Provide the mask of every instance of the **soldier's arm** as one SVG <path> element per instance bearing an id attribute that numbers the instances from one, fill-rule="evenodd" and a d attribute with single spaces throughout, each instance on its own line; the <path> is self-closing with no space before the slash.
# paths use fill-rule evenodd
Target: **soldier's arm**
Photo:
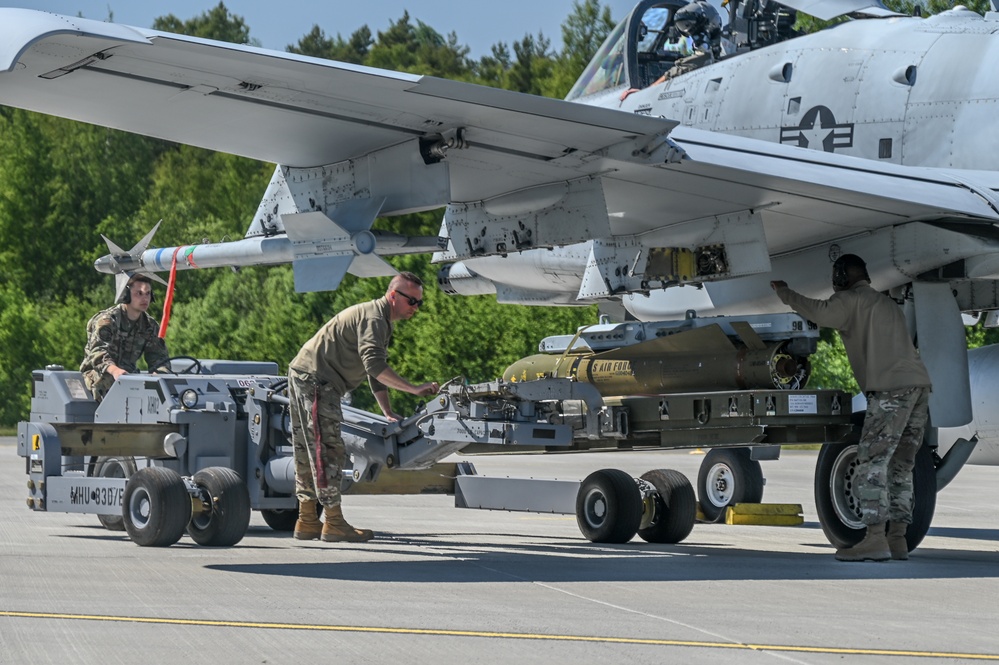
<path id="1" fill-rule="evenodd" d="M 850 310 L 847 299 L 841 293 L 837 293 L 827 300 L 811 299 L 787 287 L 784 282 L 774 282 L 776 293 L 782 302 L 788 305 L 796 312 L 819 326 L 843 330 L 850 320 Z"/>
<path id="2" fill-rule="evenodd" d="M 155 334 L 151 339 L 147 341 L 143 355 L 145 359 L 148 368 L 152 368 L 165 361 L 170 357 L 164 340 Z"/>
<path id="3" fill-rule="evenodd" d="M 97 321 L 90 335 L 86 349 L 86 354 L 91 366 L 100 373 L 107 373 L 116 379 L 128 372 L 118 366 L 111 354 L 111 346 L 114 341 L 113 321 L 108 317 L 103 317 Z"/>

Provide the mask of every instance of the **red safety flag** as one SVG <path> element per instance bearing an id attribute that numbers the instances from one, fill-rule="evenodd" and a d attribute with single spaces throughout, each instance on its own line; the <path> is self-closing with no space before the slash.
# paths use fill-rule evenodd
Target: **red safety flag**
<path id="1" fill-rule="evenodd" d="M 171 268 L 166 295 L 164 299 L 163 311 L 160 328 L 158 335 L 161 339 L 165 338 L 170 317 L 173 299 L 176 275 L 177 267 L 177 255 L 182 247 L 177 247 L 173 254 Z"/>

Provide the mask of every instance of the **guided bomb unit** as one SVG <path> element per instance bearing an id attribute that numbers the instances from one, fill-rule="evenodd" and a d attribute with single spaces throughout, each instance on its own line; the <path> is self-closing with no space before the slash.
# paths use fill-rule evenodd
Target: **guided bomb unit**
<path id="1" fill-rule="evenodd" d="M 801 328 L 799 336 L 767 343 L 747 321 L 727 323 L 729 335 L 718 322 L 694 327 L 691 323 L 653 324 L 623 324 L 596 326 L 585 329 L 563 346 L 564 337 L 548 338 L 540 344 L 547 352 L 520 359 L 504 372 L 503 379 L 512 382 L 560 377 L 591 383 L 605 396 L 654 395 L 669 392 L 762 389 L 797 389 L 805 387 L 810 371 L 807 357 L 816 350 L 817 330 L 813 325 L 807 336 L 804 329 L 809 325 L 801 319 L 787 319 L 787 323 Z M 601 338 L 623 343 L 629 334 L 635 341 L 604 351 L 594 351 L 590 344 L 598 345 Z M 768 337 L 774 339 L 773 322 L 781 322 L 780 317 L 769 317 L 767 321 Z M 789 325 L 780 332 L 791 336 L 794 332 Z"/>

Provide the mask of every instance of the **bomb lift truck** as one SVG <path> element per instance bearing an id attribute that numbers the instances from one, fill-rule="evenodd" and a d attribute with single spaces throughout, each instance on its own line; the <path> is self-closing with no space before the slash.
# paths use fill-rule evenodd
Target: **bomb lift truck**
<path id="1" fill-rule="evenodd" d="M 792 314 L 735 320 L 690 318 L 685 322 L 606 324 L 542 341 L 540 349 L 552 362 L 536 357 L 514 364 L 503 379 L 471 386 L 454 379 L 410 418 L 397 423 L 345 405 L 343 433 L 352 467 L 344 473 L 344 492 L 378 481 L 383 472 L 427 470 L 452 453 L 597 451 L 637 449 L 710 448 L 698 478 L 702 509 L 710 520 L 731 503 L 760 501 L 764 482 L 758 459 L 776 459 L 783 443 L 845 441 L 853 431 L 849 396 L 838 391 L 804 389 L 808 354 L 814 351 L 818 330 Z M 98 406 L 84 385 L 80 373 L 53 366 L 34 372 L 30 419 L 18 425 L 18 453 L 26 462 L 29 509 L 96 514 L 108 529 L 123 529 L 138 546 L 165 546 L 177 542 L 186 530 L 200 546 L 232 546 L 243 538 L 253 509 L 275 530 L 290 531 L 297 516 L 286 382 L 274 363 L 177 358 L 166 364 L 167 373 L 129 374 L 118 379 Z M 486 478 L 475 474 L 473 465 L 462 462 L 447 487 L 460 507 L 575 513 L 583 535 L 594 542 L 626 542 L 636 534 L 650 542 L 680 542 L 693 527 L 696 500 L 691 482 L 677 471 L 656 468 L 636 480 L 616 469 L 599 470 L 581 482 Z M 854 508 L 844 497 L 819 519 L 848 521 Z"/>

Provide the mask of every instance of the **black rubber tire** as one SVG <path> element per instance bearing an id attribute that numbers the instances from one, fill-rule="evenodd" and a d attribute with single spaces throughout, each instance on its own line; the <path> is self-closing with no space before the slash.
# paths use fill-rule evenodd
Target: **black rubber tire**
<path id="1" fill-rule="evenodd" d="M 192 479 L 201 492 L 207 510 L 192 516 L 187 527 L 188 532 L 194 541 L 202 546 L 225 547 L 236 545 L 244 536 L 248 527 L 251 513 L 250 500 L 245 482 L 234 470 L 224 467 L 210 467 L 197 472 Z"/>
<path id="2" fill-rule="evenodd" d="M 750 459 L 750 448 L 716 448 L 709 451 L 700 465 L 697 482 L 699 503 L 705 519 L 710 522 L 718 521 L 724 517 L 727 507 L 739 503 L 761 503 L 763 495 L 764 479 L 760 462 Z"/>
<path id="3" fill-rule="evenodd" d="M 160 547 L 172 545 L 180 539 L 191 517 L 191 499 L 184 482 L 174 470 L 163 467 L 146 467 L 136 471 L 127 481 L 122 506 L 124 526 L 131 540 L 140 546 Z"/>
<path id="4" fill-rule="evenodd" d="M 294 526 L 298 517 L 298 509 L 262 509 L 260 513 L 265 522 L 272 530 L 280 532 L 290 532 L 294 530 Z"/>
<path id="5" fill-rule="evenodd" d="M 867 528 L 861 523 L 859 510 L 849 493 L 856 467 L 856 457 L 858 434 L 848 442 L 822 445 L 817 459 L 814 483 L 814 494 L 817 513 L 822 530 L 832 545 L 837 548 L 845 548 L 857 544 L 863 537 Z M 913 520 L 906 531 L 906 540 L 910 552 L 916 549 L 928 531 L 935 511 L 936 497 L 936 473 L 932 450 L 925 444 L 917 451 L 913 471 L 913 489 L 914 493 Z"/>
<path id="6" fill-rule="evenodd" d="M 261 515 L 268 526 L 272 529 L 279 532 L 292 532 L 297 521 L 299 512 L 298 508 L 292 509 L 264 509 L 260 510 Z M 317 515 L 322 516 L 322 505 L 317 503 Z"/>
<path id="7" fill-rule="evenodd" d="M 130 456 L 104 456 L 96 458 L 93 470 L 93 477 L 130 478 L 137 470 L 135 458 Z M 98 519 L 107 530 L 114 531 L 126 531 L 122 515 L 97 515 Z"/>
<path id="8" fill-rule="evenodd" d="M 615 469 L 606 469 L 593 472 L 583 480 L 577 493 L 576 506 L 577 523 L 583 536 L 594 543 L 625 543 L 632 539 L 640 526 L 642 514 L 642 503 L 641 494 L 634 479 L 625 472 Z"/>
<path id="9" fill-rule="evenodd" d="M 646 500 L 646 506 L 652 509 L 651 523 L 637 532 L 638 536 L 647 542 L 672 544 L 681 542 L 692 532 L 696 517 L 696 499 L 694 490 L 688 478 L 678 471 L 670 469 L 659 469 L 649 471 L 640 477 L 656 487 L 656 495 Z"/>

